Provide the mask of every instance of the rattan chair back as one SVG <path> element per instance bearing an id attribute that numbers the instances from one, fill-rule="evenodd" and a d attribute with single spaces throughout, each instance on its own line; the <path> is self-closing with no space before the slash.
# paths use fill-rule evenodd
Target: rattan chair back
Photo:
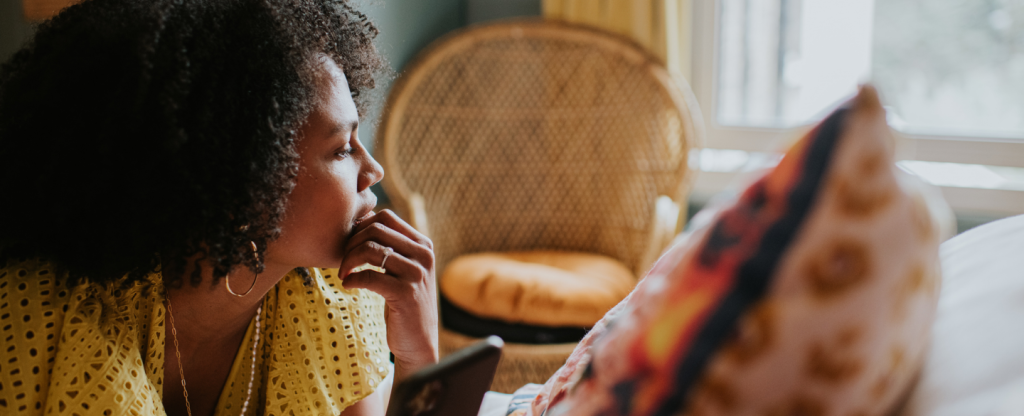
<path id="1" fill-rule="evenodd" d="M 433 239 L 439 272 L 455 256 L 472 252 L 550 249 L 597 253 L 615 258 L 637 271 L 647 267 L 642 263 L 654 229 L 656 201 L 661 194 L 684 204 L 689 180 L 688 151 L 701 141 L 700 115 L 688 86 L 638 46 L 618 36 L 579 26 L 535 20 L 519 20 L 466 29 L 438 41 L 417 59 L 394 86 L 378 132 L 377 154 L 385 169 L 385 188 L 397 208 L 408 213 L 417 194 L 422 196 L 422 207 L 429 221 L 428 235 Z"/>

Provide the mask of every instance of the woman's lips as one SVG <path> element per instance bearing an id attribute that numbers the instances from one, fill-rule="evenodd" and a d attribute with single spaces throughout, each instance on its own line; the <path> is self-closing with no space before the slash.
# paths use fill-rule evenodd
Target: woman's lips
<path id="1" fill-rule="evenodd" d="M 358 218 L 353 221 L 352 227 L 346 239 L 350 239 L 354 236 L 357 231 L 357 228 L 360 223 L 372 217 L 375 213 L 371 208 L 367 213 Z"/>
<path id="2" fill-rule="evenodd" d="M 357 225 L 363 221 L 369 218 L 374 215 L 374 211 L 371 209 L 365 214 L 354 221 L 354 224 Z"/>

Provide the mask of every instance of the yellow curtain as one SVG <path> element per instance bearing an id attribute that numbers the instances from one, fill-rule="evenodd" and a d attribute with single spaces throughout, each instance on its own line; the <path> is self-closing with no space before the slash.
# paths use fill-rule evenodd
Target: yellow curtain
<path id="1" fill-rule="evenodd" d="M 24 17 L 28 21 L 40 21 L 48 19 L 54 16 L 61 10 L 83 0 L 22 0 Z"/>
<path id="2" fill-rule="evenodd" d="M 594 26 L 630 37 L 664 61 L 669 70 L 677 72 L 689 80 L 691 76 L 691 0 L 542 0 L 543 16 L 547 18 Z"/>

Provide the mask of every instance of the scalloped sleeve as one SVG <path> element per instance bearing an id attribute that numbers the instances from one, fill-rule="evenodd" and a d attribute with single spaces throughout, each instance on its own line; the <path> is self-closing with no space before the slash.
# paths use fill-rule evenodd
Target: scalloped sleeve
<path id="1" fill-rule="evenodd" d="M 337 415 L 347 407 L 371 394 L 388 374 L 389 351 L 387 347 L 383 297 L 366 290 L 344 290 L 335 269 L 310 269 L 314 284 L 306 286 L 300 276 L 291 272 L 277 285 L 276 299 L 269 295 L 265 302 L 264 322 L 261 326 L 264 332 L 264 366 L 266 370 L 264 383 L 265 415 L 308 414 Z M 243 375 L 248 376 L 248 366 L 244 366 Z"/>

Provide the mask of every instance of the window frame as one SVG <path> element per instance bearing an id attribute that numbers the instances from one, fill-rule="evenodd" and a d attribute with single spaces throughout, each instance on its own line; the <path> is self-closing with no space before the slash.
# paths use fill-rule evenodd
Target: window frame
<path id="1" fill-rule="evenodd" d="M 692 40 L 692 86 L 703 113 L 707 147 L 751 151 L 770 151 L 806 130 L 808 126 L 788 128 L 746 127 L 722 125 L 717 120 L 718 100 L 717 96 L 719 60 L 718 52 L 719 38 L 718 27 L 721 13 L 720 0 L 692 0 L 693 13 Z M 1024 136 L 1019 139 L 1002 138 L 911 134 L 895 131 L 904 139 L 905 147 L 899 151 L 901 159 L 1017 167 L 1024 167 Z"/>

